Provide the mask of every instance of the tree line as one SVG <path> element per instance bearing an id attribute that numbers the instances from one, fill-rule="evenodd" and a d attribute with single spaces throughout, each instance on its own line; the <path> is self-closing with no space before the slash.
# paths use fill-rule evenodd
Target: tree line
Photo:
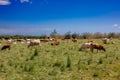
<path id="1" fill-rule="evenodd" d="M 67 32 L 64 34 L 59 34 L 56 30 L 52 30 L 54 31 L 50 33 L 49 37 L 53 38 L 64 39 L 78 38 L 79 39 L 95 39 L 106 38 L 104 37 L 108 38 L 112 38 L 110 37 L 115 38 L 120 38 L 120 33 L 111 32 L 107 33 L 102 33 L 98 32 L 94 33 L 85 32 L 80 34 L 79 33 L 75 33 Z M 33 38 L 40 39 L 44 39 L 49 35 L 41 35 L 37 36 L 25 35 L 0 35 L 0 39 L 4 39 L 2 38 L 7 39 L 13 38 L 11 39 L 28 39 L 29 37 L 29 39 Z"/>

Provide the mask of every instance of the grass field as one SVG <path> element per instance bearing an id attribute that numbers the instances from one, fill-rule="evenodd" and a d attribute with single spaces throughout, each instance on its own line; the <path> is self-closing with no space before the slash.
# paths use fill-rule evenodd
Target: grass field
<path id="1" fill-rule="evenodd" d="M 0 50 L 0 80 L 120 80 L 120 40 L 116 39 L 114 40 L 115 42 L 115 44 L 103 44 L 101 40 L 97 40 L 97 38 L 95 41 L 102 44 L 106 48 L 106 52 L 102 52 L 102 51 L 97 52 L 95 49 L 93 53 L 88 49 L 86 49 L 82 51 L 78 51 L 78 50 L 82 43 L 86 42 L 88 40 L 80 40 L 76 43 L 70 42 L 72 41 L 66 42 L 61 41 L 59 46 L 51 46 L 50 43 L 42 43 L 42 47 L 36 46 L 28 48 L 26 44 L 22 44 L 18 43 L 11 46 L 11 50 L 4 50 L 2 51 Z M 0 45 L 0 49 L 1 48 L 2 45 Z"/>

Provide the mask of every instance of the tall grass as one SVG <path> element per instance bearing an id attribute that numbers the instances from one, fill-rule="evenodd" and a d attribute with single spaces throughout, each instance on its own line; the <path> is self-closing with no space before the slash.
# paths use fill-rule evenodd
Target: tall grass
<path id="1" fill-rule="evenodd" d="M 7 50 L 1 51 L 0 49 L 0 80 L 119 80 L 120 78 L 120 48 L 119 50 L 120 45 L 120 41 L 116 39 L 115 38 L 116 43 L 114 44 L 103 44 L 107 51 L 105 52 L 99 51 L 98 53 L 96 50 L 92 53 L 89 49 L 86 49 L 82 51 L 78 51 L 78 50 L 82 43 L 86 42 L 88 40 L 80 40 L 76 43 L 71 42 L 71 41 L 67 42 L 61 41 L 59 46 L 51 46 L 50 43 L 42 43 L 42 46 L 40 47 L 38 46 L 29 48 L 28 49 L 26 44 L 20 44 L 20 43 L 11 46 L 11 50 Z M 100 40 L 95 39 L 95 41 L 101 43 L 102 45 L 102 41 Z"/>

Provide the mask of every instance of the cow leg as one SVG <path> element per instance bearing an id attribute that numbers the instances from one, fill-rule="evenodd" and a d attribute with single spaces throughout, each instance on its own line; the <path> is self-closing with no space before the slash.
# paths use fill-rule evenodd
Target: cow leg
<path id="1" fill-rule="evenodd" d="M 98 48 L 97 51 L 98 53 Z"/>
<path id="2" fill-rule="evenodd" d="M 8 49 L 10 50 L 10 46 Z"/>
<path id="3" fill-rule="evenodd" d="M 93 47 L 90 47 L 91 52 L 93 52 Z"/>

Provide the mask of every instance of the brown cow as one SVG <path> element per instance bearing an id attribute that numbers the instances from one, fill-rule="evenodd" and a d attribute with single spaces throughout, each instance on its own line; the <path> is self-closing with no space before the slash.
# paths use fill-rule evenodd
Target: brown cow
<path id="1" fill-rule="evenodd" d="M 106 49 L 100 44 L 96 43 L 91 43 L 91 47 L 90 48 L 92 53 L 94 49 L 97 49 L 97 53 L 98 51 L 99 50 L 103 50 L 105 53 Z"/>
<path id="2" fill-rule="evenodd" d="M 52 46 L 57 45 L 61 44 L 60 43 L 56 38 L 53 43 L 51 43 Z"/>
<path id="3" fill-rule="evenodd" d="M 49 42 L 49 39 L 45 39 L 44 42 Z"/>
<path id="4" fill-rule="evenodd" d="M 75 38 L 71 40 L 74 42 L 77 42 L 77 39 Z"/>
<path id="5" fill-rule="evenodd" d="M 6 45 L 2 45 L 4 46 L 0 49 L 2 50 L 9 49 L 10 50 L 11 45 L 7 44 Z"/>

